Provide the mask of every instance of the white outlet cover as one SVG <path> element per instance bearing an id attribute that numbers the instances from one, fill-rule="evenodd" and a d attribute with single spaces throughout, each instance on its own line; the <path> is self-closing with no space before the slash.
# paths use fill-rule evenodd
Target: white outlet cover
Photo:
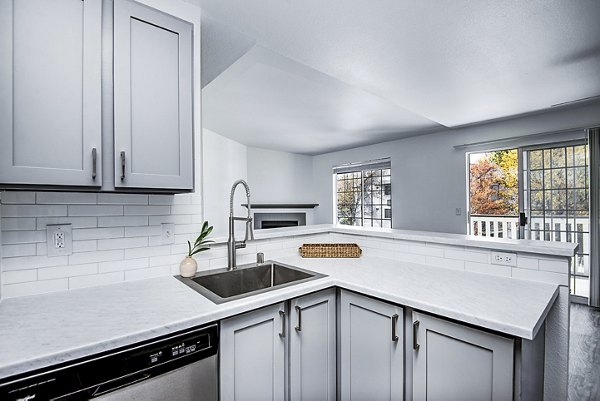
<path id="1" fill-rule="evenodd" d="M 173 244 L 175 239 L 174 237 L 174 233 L 175 225 L 171 223 L 165 223 L 161 224 L 161 243 L 164 244 Z"/>
<path id="2" fill-rule="evenodd" d="M 516 253 L 492 251 L 492 258 L 491 263 L 496 265 L 511 266 L 517 266 L 517 255 Z"/>
<path id="3" fill-rule="evenodd" d="M 72 254 L 72 224 L 63 224 L 61 225 L 46 225 L 47 237 L 47 254 L 49 257 L 58 256 L 66 256 Z"/>

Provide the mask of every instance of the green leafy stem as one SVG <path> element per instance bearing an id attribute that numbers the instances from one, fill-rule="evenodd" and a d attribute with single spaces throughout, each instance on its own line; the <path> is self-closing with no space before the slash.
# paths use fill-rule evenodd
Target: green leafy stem
<path id="1" fill-rule="evenodd" d="M 195 254 L 204 251 L 211 249 L 208 244 L 215 242 L 212 240 L 207 240 L 208 235 L 213 231 L 213 226 L 209 226 L 208 221 L 204 221 L 200 234 L 195 241 L 193 245 L 189 240 L 188 243 L 188 256 L 191 257 Z"/>

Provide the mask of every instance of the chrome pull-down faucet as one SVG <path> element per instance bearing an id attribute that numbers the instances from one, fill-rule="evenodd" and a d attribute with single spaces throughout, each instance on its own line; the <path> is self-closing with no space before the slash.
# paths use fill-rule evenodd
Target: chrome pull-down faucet
<path id="1" fill-rule="evenodd" d="M 228 270 L 234 270 L 236 267 L 236 249 L 245 248 L 247 240 L 254 240 L 254 236 L 252 224 L 250 196 L 250 189 L 246 181 L 240 179 L 234 182 L 230 194 L 230 204 L 229 227 L 229 234 L 227 243 L 228 251 Z M 240 184 L 244 186 L 246 192 L 248 216 L 246 217 L 238 217 L 234 216 L 234 196 L 236 188 Z M 236 241 L 234 232 L 235 228 L 235 221 L 245 221 L 246 223 L 245 237 L 243 241 Z"/>

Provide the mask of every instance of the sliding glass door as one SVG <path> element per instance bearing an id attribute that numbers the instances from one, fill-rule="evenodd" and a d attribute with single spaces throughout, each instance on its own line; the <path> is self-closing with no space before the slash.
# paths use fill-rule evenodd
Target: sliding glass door
<path id="1" fill-rule="evenodd" d="M 528 214 L 528 223 L 526 227 L 526 238 L 535 240 L 579 243 L 579 248 L 571 267 L 571 294 L 585 298 L 589 297 L 589 260 L 590 238 L 589 199 L 589 166 L 588 147 L 586 143 L 573 143 L 543 148 L 527 148 L 523 150 L 525 186 L 523 192 Z"/>
<path id="2" fill-rule="evenodd" d="M 589 181 L 589 153 L 586 141 L 565 143 L 468 154 L 469 166 L 469 234 L 478 236 L 502 238 L 579 243 L 579 249 L 571 264 L 571 294 L 585 300 L 589 297 L 590 251 Z"/>

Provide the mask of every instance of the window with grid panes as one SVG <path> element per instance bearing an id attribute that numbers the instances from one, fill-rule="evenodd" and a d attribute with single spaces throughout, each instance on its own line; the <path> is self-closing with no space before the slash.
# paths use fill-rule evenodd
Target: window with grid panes
<path id="1" fill-rule="evenodd" d="M 564 146 L 528 151 L 530 227 L 531 239 L 537 240 L 561 242 L 574 242 L 580 245 L 571 266 L 571 289 L 573 293 L 580 294 L 574 283 L 581 279 L 587 279 L 589 275 L 589 180 L 588 147 L 587 144 Z"/>
<path id="2" fill-rule="evenodd" d="M 389 159 L 382 159 L 376 161 L 357 163 L 335 167 L 334 172 L 336 184 L 336 216 L 338 224 L 360 226 L 392 228 L 392 199 L 391 176 L 391 163 Z"/>

